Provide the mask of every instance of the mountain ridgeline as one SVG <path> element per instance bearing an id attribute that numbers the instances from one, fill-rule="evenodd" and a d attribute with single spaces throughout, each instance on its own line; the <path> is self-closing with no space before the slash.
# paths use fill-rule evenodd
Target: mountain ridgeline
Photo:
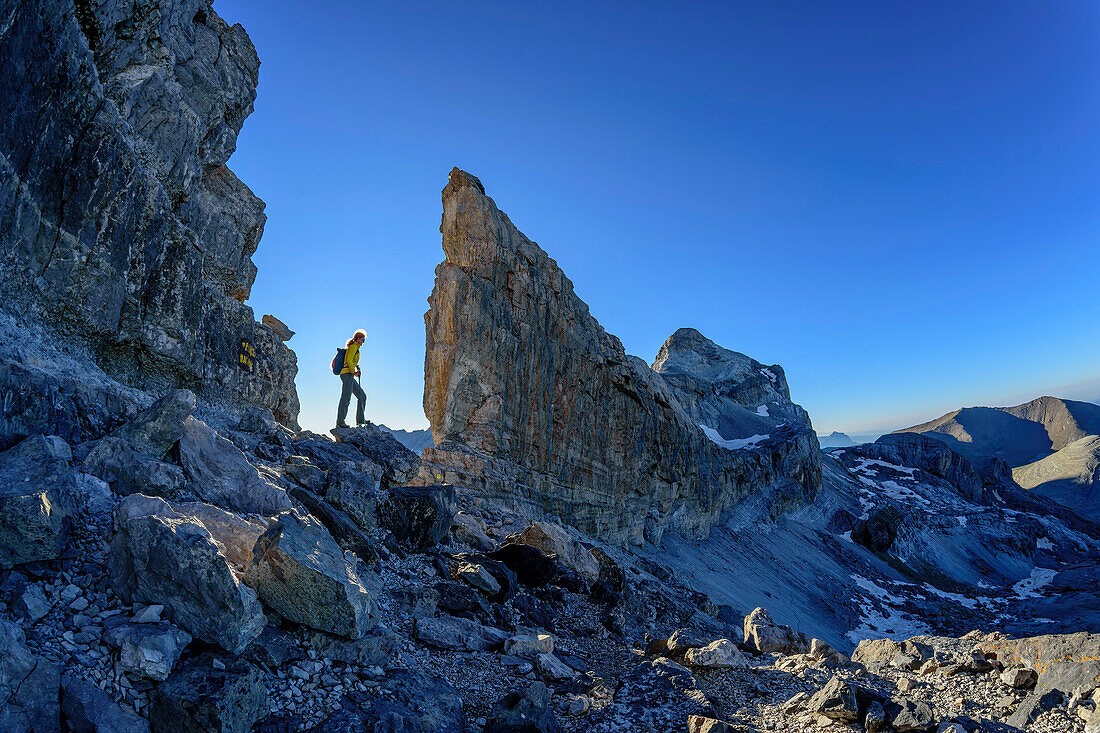
<path id="1" fill-rule="evenodd" d="M 512 502 L 532 515 L 553 514 L 581 530 L 618 543 L 658 542 L 666 530 L 702 537 L 738 502 L 762 487 L 775 485 L 776 512 L 812 500 L 820 486 L 820 452 L 806 412 L 791 402 L 783 371 L 721 348 L 690 328 L 675 332 L 664 345 L 653 367 L 625 352 L 620 341 L 600 326 L 558 265 L 499 210 L 476 177 L 455 168 L 443 193 L 442 235 L 446 259 L 438 268 L 427 314 L 424 407 L 437 446 L 424 450 L 426 484 L 441 480 L 473 487 Z"/>

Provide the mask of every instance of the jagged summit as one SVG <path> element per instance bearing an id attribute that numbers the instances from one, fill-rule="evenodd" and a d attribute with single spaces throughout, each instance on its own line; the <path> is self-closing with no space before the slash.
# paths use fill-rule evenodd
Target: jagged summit
<path id="1" fill-rule="evenodd" d="M 677 333 L 657 360 L 675 374 L 670 379 L 624 351 L 620 341 L 601 327 L 552 257 L 521 233 L 487 195 L 478 178 L 454 168 L 442 193 L 444 262 L 439 265 L 427 315 L 424 407 L 437 445 L 423 454 L 434 467 L 424 480 L 439 476 L 509 499 L 533 515 L 550 512 L 581 529 L 618 542 L 657 541 L 666 530 L 704 536 L 725 510 L 759 489 L 774 487 L 777 506 L 789 506 L 813 497 L 820 483 L 820 460 L 806 414 L 788 401 L 782 375 L 760 365 L 755 377 L 739 372 L 736 363 L 755 369 L 757 362 L 718 347 L 689 329 Z M 780 430 L 778 415 L 798 417 Z"/>

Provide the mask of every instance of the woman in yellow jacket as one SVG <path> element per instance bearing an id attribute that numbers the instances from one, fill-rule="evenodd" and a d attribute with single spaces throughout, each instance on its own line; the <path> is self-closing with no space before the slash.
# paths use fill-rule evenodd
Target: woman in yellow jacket
<path id="1" fill-rule="evenodd" d="M 344 364 L 339 376 L 342 383 L 342 390 L 338 408 L 337 427 L 349 427 L 345 421 L 352 393 L 357 398 L 356 426 L 360 427 L 366 424 L 364 413 L 365 401 L 365 394 L 355 378 L 361 376 L 361 371 L 358 366 L 361 347 L 365 341 L 367 334 L 363 329 L 359 329 L 354 332 L 353 337 L 346 342 L 346 350 Z"/>

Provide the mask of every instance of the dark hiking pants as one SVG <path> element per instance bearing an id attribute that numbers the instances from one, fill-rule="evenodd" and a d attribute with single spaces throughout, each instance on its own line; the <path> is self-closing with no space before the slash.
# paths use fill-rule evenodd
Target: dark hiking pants
<path id="1" fill-rule="evenodd" d="M 338 409 L 337 424 L 345 422 L 352 394 L 354 394 L 357 400 L 356 423 L 365 423 L 364 411 L 365 403 L 365 393 L 357 382 L 355 377 L 352 373 L 340 374 L 342 385 L 342 389 Z"/>

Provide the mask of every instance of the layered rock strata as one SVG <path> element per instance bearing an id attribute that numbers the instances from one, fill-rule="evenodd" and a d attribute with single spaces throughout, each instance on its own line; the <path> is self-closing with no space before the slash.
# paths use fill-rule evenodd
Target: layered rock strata
<path id="1" fill-rule="evenodd" d="M 762 372 L 732 403 L 759 406 L 761 400 L 784 405 L 776 413 L 798 414 L 803 421 L 778 431 L 779 420 L 768 421 L 769 431 L 731 450 L 710 437 L 699 424 L 715 410 L 730 411 L 710 374 L 679 373 L 672 384 L 637 357 L 627 356 L 620 341 L 600 326 L 558 265 L 499 210 L 476 177 L 455 168 L 443 193 L 442 235 L 446 259 L 438 268 L 426 320 L 425 409 L 437 447 L 424 449 L 421 481 L 460 483 L 509 500 L 532 515 L 553 514 L 587 532 L 615 542 L 659 541 L 666 529 L 703 537 L 727 509 L 759 488 L 774 486 L 777 509 L 812 498 L 820 484 L 820 461 L 806 414 L 791 404 L 782 386 Z M 690 391 L 701 396 L 685 409 L 679 398 Z M 717 433 L 718 440 L 754 437 L 737 434 Z M 732 430 L 733 419 L 707 428 Z"/>
<path id="2" fill-rule="evenodd" d="M 265 225 L 264 204 L 226 166 L 242 124 L 252 110 L 260 63 L 243 28 L 228 25 L 210 8 L 210 0 L 158 0 L 87 2 L 32 0 L 11 5 L 0 19 L 0 215 L 0 307 L 22 324 L 49 325 L 61 339 L 85 345 L 105 371 L 129 385 L 158 392 L 175 387 L 190 387 L 203 398 L 232 406 L 247 403 L 269 407 L 280 421 L 293 426 L 299 409 L 294 383 L 296 358 L 274 331 L 256 322 L 246 304 L 257 269 L 251 260 Z"/>

